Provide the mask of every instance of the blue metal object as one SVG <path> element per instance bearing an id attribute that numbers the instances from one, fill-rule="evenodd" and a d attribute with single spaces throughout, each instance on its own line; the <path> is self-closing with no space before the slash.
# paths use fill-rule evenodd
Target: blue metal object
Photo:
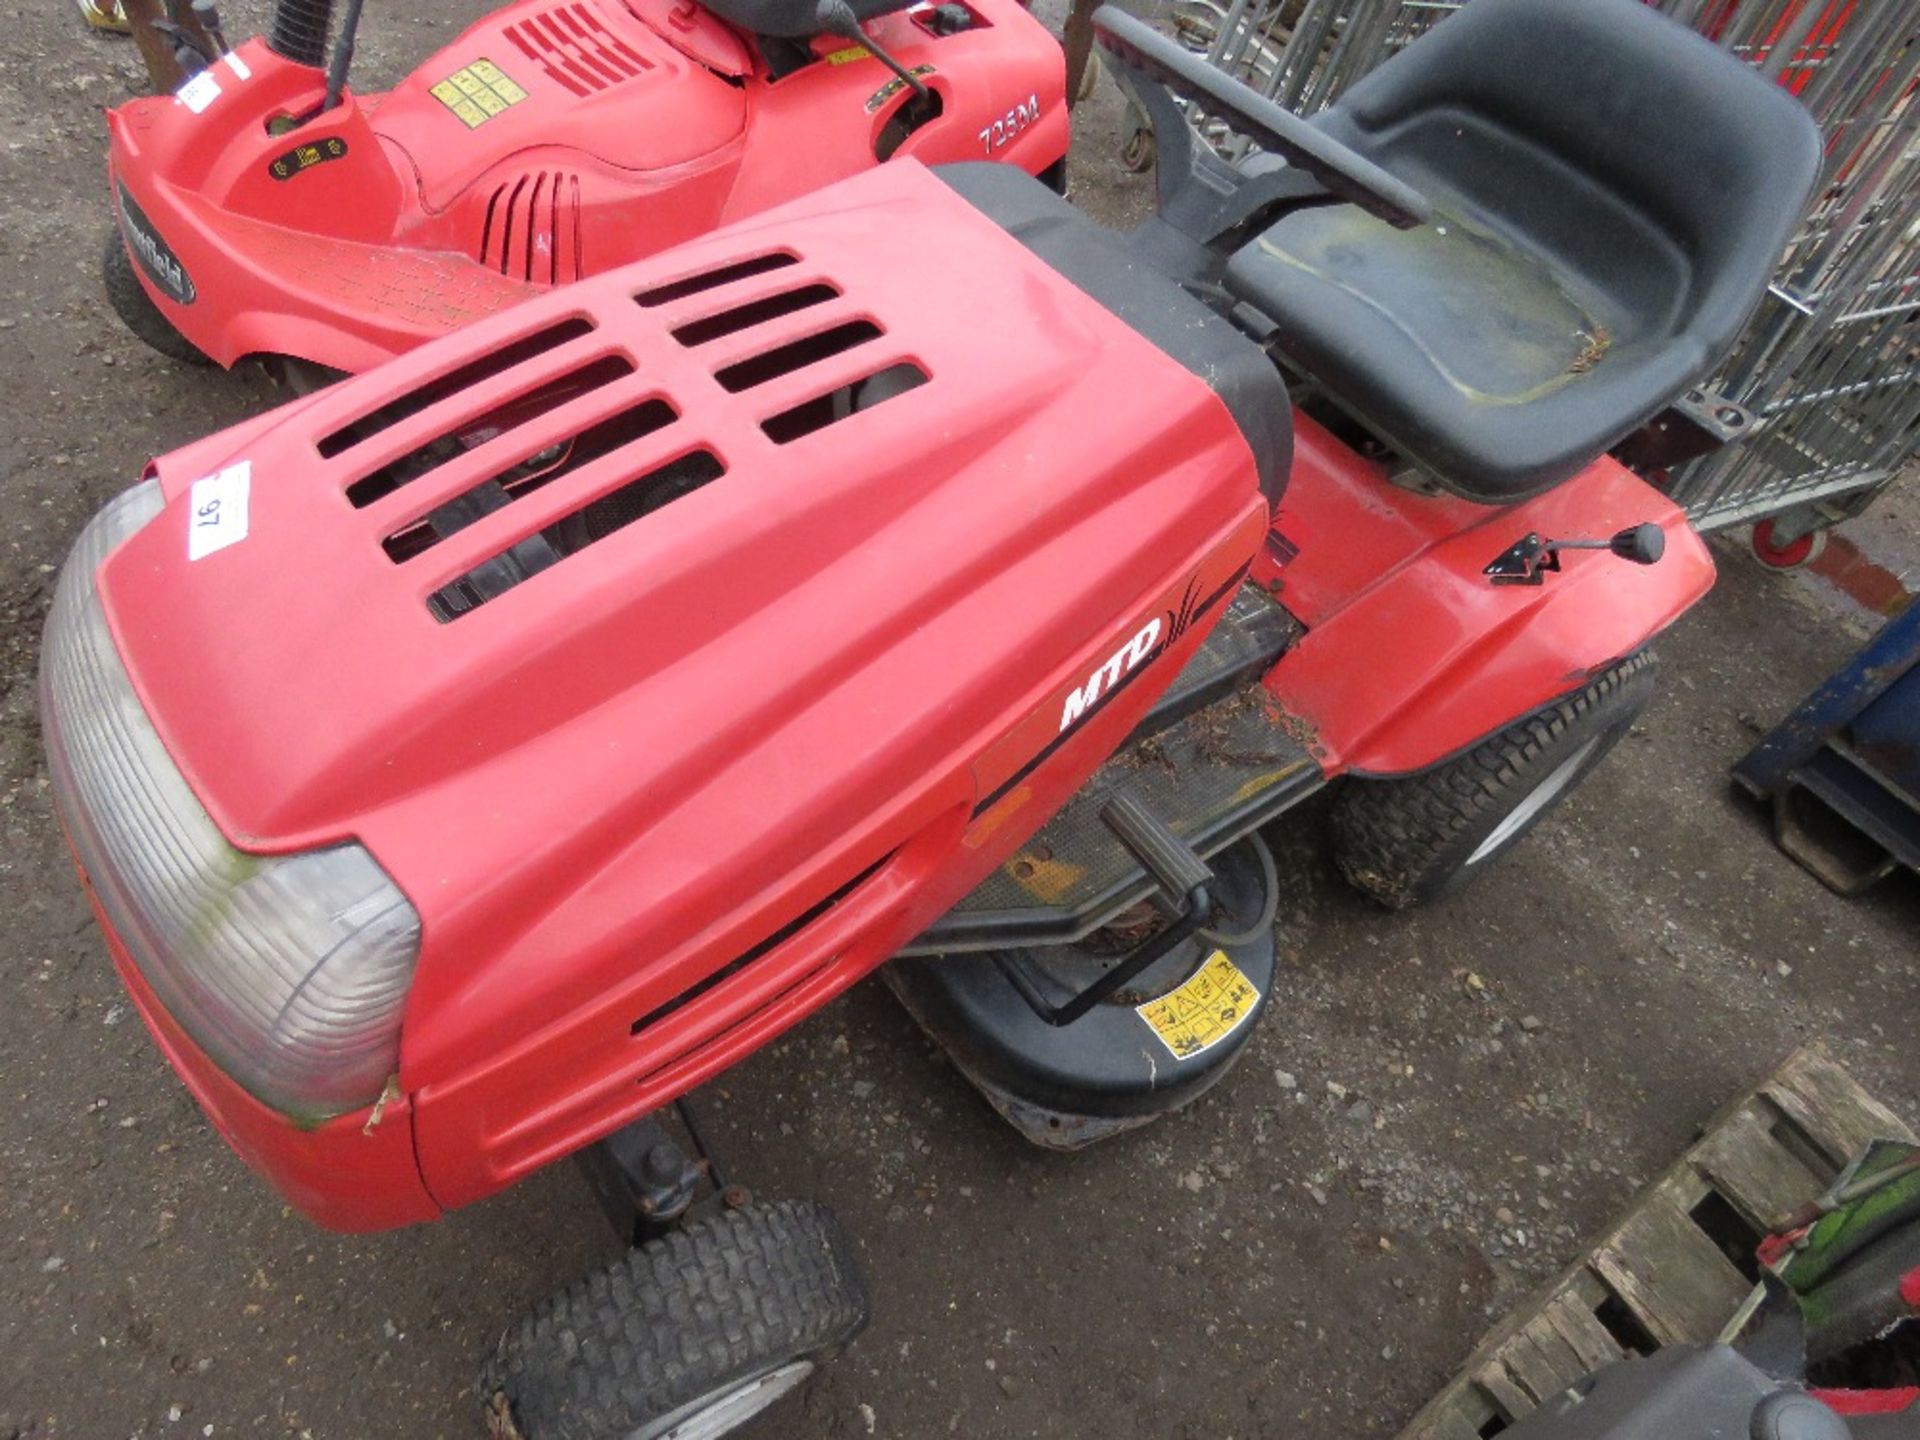
<path id="1" fill-rule="evenodd" d="M 1843 893 L 1857 893 L 1901 865 L 1920 871 L 1920 603 L 1887 624 L 1867 646 L 1831 676 L 1734 768 L 1735 779 L 1754 795 L 1772 800 L 1776 838 L 1781 847 L 1829 886 Z"/>

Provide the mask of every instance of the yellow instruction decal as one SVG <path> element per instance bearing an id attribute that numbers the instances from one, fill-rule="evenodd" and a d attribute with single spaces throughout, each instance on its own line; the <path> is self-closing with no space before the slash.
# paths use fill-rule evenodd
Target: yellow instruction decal
<path id="1" fill-rule="evenodd" d="M 527 92 L 490 61 L 481 59 L 456 71 L 432 87 L 430 93 L 471 129 L 479 126 L 508 108 L 527 99 Z"/>
<path id="2" fill-rule="evenodd" d="M 1136 1012 L 1177 1058 L 1188 1058 L 1200 1054 L 1228 1036 L 1252 1015 L 1261 996 L 1255 986 L 1224 952 L 1216 949 L 1199 969 L 1179 987 L 1165 995 L 1136 1007 Z"/>

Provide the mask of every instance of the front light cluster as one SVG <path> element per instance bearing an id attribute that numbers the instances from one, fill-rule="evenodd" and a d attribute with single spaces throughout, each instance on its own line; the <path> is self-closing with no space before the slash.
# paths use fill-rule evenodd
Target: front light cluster
<path id="1" fill-rule="evenodd" d="M 63 570 L 48 621 L 42 655 L 41 708 L 58 810 L 97 896 L 136 965 L 170 1014 L 208 1055 L 259 1100 L 309 1123 L 375 1102 L 397 1067 L 401 1018 L 419 950 L 419 917 L 365 848 L 351 842 L 293 855 L 258 856 L 229 844 L 165 749 L 129 678 L 95 588 L 101 562 L 163 508 L 159 483 L 150 480 L 120 495 L 86 526 Z"/>

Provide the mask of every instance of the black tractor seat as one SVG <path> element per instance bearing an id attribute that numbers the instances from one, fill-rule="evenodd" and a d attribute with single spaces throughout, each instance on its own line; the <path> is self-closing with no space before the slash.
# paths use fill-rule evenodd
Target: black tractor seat
<path id="1" fill-rule="evenodd" d="M 1565 480 L 1660 410 L 1722 358 L 1767 286 L 1821 166 L 1820 132 L 1799 102 L 1738 59 L 1635 0 L 1475 0 L 1359 83 L 1312 123 L 1431 199 L 1431 222 L 1399 231 L 1348 205 L 1293 213 L 1239 248 L 1227 265 L 1226 289 L 1276 323 L 1272 346 L 1293 367 L 1447 489 L 1490 504 L 1517 501 Z M 1246 169 L 1276 169 L 1281 162 L 1260 155 Z"/>
<path id="2" fill-rule="evenodd" d="M 823 34 L 814 0 L 698 0 L 703 8 L 750 34 L 776 39 L 804 40 Z M 855 18 L 862 22 L 908 8 L 915 0 L 848 0 Z"/>
<path id="3" fill-rule="evenodd" d="M 1042 183 L 1017 168 L 985 161 L 936 166 L 933 173 L 1047 264 L 1205 382 L 1222 399 L 1253 454 L 1263 494 L 1276 505 L 1285 486 L 1292 455 L 1291 409 L 1283 380 L 1268 356 L 1230 323 L 1187 292 L 1171 276 L 1135 252 L 1126 237 L 1102 227 Z"/>

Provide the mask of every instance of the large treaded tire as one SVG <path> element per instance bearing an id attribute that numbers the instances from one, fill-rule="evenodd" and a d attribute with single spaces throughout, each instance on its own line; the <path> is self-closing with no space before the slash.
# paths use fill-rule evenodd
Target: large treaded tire
<path id="1" fill-rule="evenodd" d="M 1625 735 L 1653 697 L 1658 666 L 1653 652 L 1645 649 L 1609 668 L 1583 689 L 1527 717 L 1453 759 L 1418 774 L 1384 779 L 1356 778 L 1346 782 L 1332 812 L 1334 857 L 1349 883 L 1393 910 L 1441 897 L 1463 886 L 1546 816 Z M 1491 847 L 1496 832 L 1549 785 L 1557 786 Z"/>
<path id="2" fill-rule="evenodd" d="M 183 363 L 204 366 L 214 363 L 175 327 L 149 296 L 135 272 L 133 264 L 117 228 L 108 231 L 102 262 L 102 282 L 110 304 L 122 322 L 137 338 L 162 355 Z"/>
<path id="3" fill-rule="evenodd" d="M 717 1214 L 631 1250 L 620 1261 L 566 1289 L 507 1332 L 483 1373 L 481 1390 L 494 1434 L 534 1440 L 622 1440 L 651 1434 L 669 1418 L 683 1424 L 684 1414 L 765 1376 L 843 1345 L 865 1326 L 869 1306 L 849 1239 L 830 1211 L 814 1202 L 785 1201 Z"/>

